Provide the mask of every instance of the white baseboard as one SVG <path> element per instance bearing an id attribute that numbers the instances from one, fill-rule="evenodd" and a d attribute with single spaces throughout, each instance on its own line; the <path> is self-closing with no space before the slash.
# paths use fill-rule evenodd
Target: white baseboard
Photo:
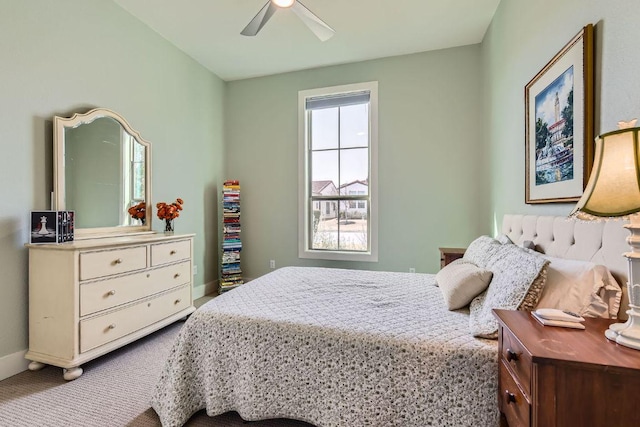
<path id="1" fill-rule="evenodd" d="M 200 286 L 194 287 L 193 292 L 193 298 L 194 300 L 213 293 L 217 293 L 218 289 L 218 279 Z"/>
<path id="2" fill-rule="evenodd" d="M 25 355 L 27 352 L 27 350 L 23 350 L 15 353 L 4 356 L 0 358 L 0 380 L 3 380 L 19 373 L 28 369 L 29 361 L 25 359 Z"/>

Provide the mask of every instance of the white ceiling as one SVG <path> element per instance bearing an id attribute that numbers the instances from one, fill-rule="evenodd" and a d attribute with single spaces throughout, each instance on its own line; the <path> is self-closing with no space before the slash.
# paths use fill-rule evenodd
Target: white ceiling
<path id="1" fill-rule="evenodd" d="M 301 0 L 306 6 L 335 30 L 336 34 L 329 41 L 321 42 L 290 9 L 279 9 L 255 37 L 243 37 L 240 32 L 265 4 L 267 0 L 113 0 L 122 7 L 221 78 L 228 81 L 318 67 L 480 43 L 501 0 Z"/>

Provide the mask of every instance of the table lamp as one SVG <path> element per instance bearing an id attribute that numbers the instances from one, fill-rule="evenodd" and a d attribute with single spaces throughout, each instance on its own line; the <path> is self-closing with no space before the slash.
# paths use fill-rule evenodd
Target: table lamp
<path id="1" fill-rule="evenodd" d="M 640 285 L 636 280 L 640 279 L 640 214 L 636 214 L 640 209 L 640 128 L 635 126 L 636 120 L 618 123 L 618 130 L 603 134 L 596 138 L 594 163 L 589 180 L 582 196 L 570 216 L 585 220 L 593 220 L 602 217 L 630 218 L 630 224 L 624 226 L 632 233 L 627 239 L 632 251 L 624 254 L 628 261 L 628 291 L 629 301 L 628 320 L 624 323 L 612 324 L 604 333 L 608 339 L 628 347 L 640 350 Z"/>

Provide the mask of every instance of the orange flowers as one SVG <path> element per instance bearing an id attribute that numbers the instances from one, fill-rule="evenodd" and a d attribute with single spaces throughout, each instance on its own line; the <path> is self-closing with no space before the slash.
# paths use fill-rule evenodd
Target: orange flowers
<path id="1" fill-rule="evenodd" d="M 168 204 L 164 202 L 157 203 L 156 207 L 158 208 L 157 214 L 158 218 L 166 220 L 172 220 L 180 216 L 180 212 L 184 208 L 181 206 L 185 203 L 181 198 L 177 198 L 175 202 Z"/>
<path id="2" fill-rule="evenodd" d="M 146 217 L 146 203 L 143 201 L 129 208 L 128 211 L 132 218 L 142 220 L 143 224 Z"/>

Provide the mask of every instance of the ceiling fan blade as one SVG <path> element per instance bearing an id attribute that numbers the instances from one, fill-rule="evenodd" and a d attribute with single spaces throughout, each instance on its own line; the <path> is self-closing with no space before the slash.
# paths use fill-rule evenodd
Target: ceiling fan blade
<path id="1" fill-rule="evenodd" d="M 265 5 L 258 13 L 249 23 L 242 31 L 241 34 L 245 36 L 255 36 L 268 21 L 278 8 L 269 0 Z"/>
<path id="2" fill-rule="evenodd" d="M 292 10 L 308 27 L 321 41 L 326 41 L 334 35 L 335 31 L 328 25 L 319 18 L 305 6 L 301 2 L 296 0 L 291 7 Z"/>

